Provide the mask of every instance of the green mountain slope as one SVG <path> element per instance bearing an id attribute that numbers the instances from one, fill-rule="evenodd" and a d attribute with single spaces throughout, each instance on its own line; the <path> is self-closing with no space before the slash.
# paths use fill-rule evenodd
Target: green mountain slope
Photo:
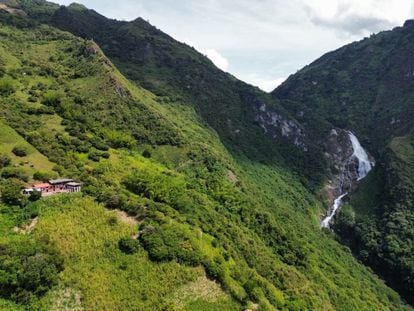
<path id="1" fill-rule="evenodd" d="M 414 155 L 412 151 L 412 130 L 414 126 L 414 84 L 413 73 L 414 59 L 411 52 L 414 47 L 414 28 L 408 23 L 403 27 L 399 27 L 394 30 L 380 33 L 327 54 L 288 79 L 284 84 L 273 92 L 274 97 L 280 100 L 286 109 L 299 116 L 298 119 L 315 138 L 321 142 L 325 141 L 331 128 L 342 128 L 354 131 L 377 161 L 376 169 L 351 200 L 350 205 L 340 213 L 336 229 L 344 241 L 352 248 L 359 259 L 372 267 L 412 303 L 414 291 L 413 281 L 414 273 L 412 245 L 413 235 L 412 207 L 414 175 L 412 169 Z"/>
<path id="2" fill-rule="evenodd" d="M 267 94 L 238 80 L 216 68 L 208 59 L 189 46 L 178 42 L 140 18 L 130 22 L 122 22 L 108 19 L 94 11 L 72 5 L 68 7 L 61 7 L 48 17 L 42 16 L 49 24 L 84 38 L 95 40 L 111 60 L 129 80 L 149 90 L 173 105 L 177 102 L 184 103 L 194 108 L 205 124 L 215 130 L 224 144 L 233 154 L 246 156 L 256 161 L 278 164 L 283 167 L 288 166 L 304 177 L 302 181 L 313 187 L 319 187 L 324 177 L 324 165 L 319 155 L 320 151 L 303 133 L 299 124 L 273 99 Z M 38 18 L 38 6 L 27 5 L 22 5 L 30 14 Z M 306 146 L 308 152 L 304 153 L 290 142 Z"/>
<path id="3" fill-rule="evenodd" d="M 314 195 L 302 182 L 306 175 L 299 176 L 290 167 L 309 156 L 288 137 L 275 143 L 276 147 L 256 160 L 254 156 L 261 143 L 274 140 L 264 136 L 259 124 L 243 119 L 239 125 L 248 139 L 259 138 L 251 147 L 240 145 L 207 114 L 207 104 L 216 107 L 224 104 L 242 114 L 242 106 L 252 115 L 253 108 L 241 99 L 243 94 L 253 102 L 276 107 L 277 103 L 258 91 L 221 73 L 199 54 L 192 52 L 203 62 L 197 68 L 207 71 L 210 87 L 225 83 L 226 88 L 199 90 L 200 106 L 195 105 L 195 95 L 181 90 L 171 81 L 176 72 L 170 72 L 163 88 L 168 90 L 168 97 L 149 86 L 127 80 L 96 43 L 42 24 L 57 7 L 41 1 L 21 1 L 21 8 L 33 17 L 16 16 L 0 10 L 0 119 L 23 138 L 55 164 L 46 172 L 79 179 L 85 183 L 83 194 L 46 198 L 33 202 L 4 200 L 21 182 L 21 176 L 4 176 L 10 165 L 1 168 L 0 246 L 0 309 L 54 310 L 65 306 L 73 310 L 238 310 L 249 307 L 264 310 L 410 310 L 395 293 L 371 272 L 355 260 L 350 252 L 321 230 L 316 216 L 321 207 Z M 295 149 L 297 156 L 284 161 L 282 155 Z M 85 11 L 81 6 L 71 6 L 72 14 Z M 172 48 L 171 59 L 178 62 L 180 55 Z M 0 148 L 8 158 L 10 153 L 0 140 Z M 227 110 L 218 119 L 224 120 L 231 113 Z M 148 74 L 142 81 L 154 82 Z M 146 27 L 128 24 L 138 30 Z M 213 101 L 216 95 L 224 100 Z M 159 71 L 168 70 L 160 65 Z M 236 88 L 242 84 L 242 92 Z"/>

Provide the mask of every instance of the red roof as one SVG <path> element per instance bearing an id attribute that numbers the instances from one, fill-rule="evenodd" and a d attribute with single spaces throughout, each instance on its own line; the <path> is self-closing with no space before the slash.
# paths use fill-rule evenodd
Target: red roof
<path id="1" fill-rule="evenodd" d="M 47 183 L 44 183 L 40 184 L 36 184 L 32 186 L 35 188 L 42 188 L 51 187 L 51 184 Z"/>

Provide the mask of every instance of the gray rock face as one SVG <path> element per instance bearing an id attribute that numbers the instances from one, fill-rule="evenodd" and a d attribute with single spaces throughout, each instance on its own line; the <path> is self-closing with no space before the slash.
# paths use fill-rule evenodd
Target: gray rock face
<path id="1" fill-rule="evenodd" d="M 357 158 L 353 156 L 354 152 L 352 142 L 350 138 L 350 134 L 348 131 L 341 129 L 333 129 L 328 137 L 326 144 L 327 153 L 326 153 L 330 166 L 330 176 L 331 174 L 330 182 L 327 189 L 331 197 L 334 198 L 344 193 L 348 193 L 354 190 L 357 184 L 359 177 L 359 162 Z M 374 162 L 373 158 L 369 156 L 371 161 Z"/>
<path id="2" fill-rule="evenodd" d="M 255 120 L 260 126 L 263 130 L 265 134 L 270 136 L 275 139 L 281 138 L 285 138 L 291 141 L 295 145 L 305 151 L 307 151 L 306 143 L 305 145 L 304 140 L 304 133 L 300 125 L 284 116 L 278 112 L 273 108 L 261 102 L 256 102 L 255 104 L 256 116 Z"/>

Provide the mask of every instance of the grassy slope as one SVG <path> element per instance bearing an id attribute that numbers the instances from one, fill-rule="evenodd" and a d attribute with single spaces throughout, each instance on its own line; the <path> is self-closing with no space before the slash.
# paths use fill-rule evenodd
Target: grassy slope
<path id="1" fill-rule="evenodd" d="M 11 165 L 16 166 L 23 168 L 26 173 L 30 176 L 33 176 L 34 173 L 38 171 L 51 171 L 53 167 L 53 163 L 52 163 L 43 155 L 36 150 L 33 146 L 28 143 L 14 130 L 10 127 L 0 121 L 0 130 L 1 134 L 0 139 L 0 153 L 8 155 L 12 160 Z M 27 156 L 23 157 L 19 157 L 15 156 L 12 152 L 13 148 L 17 146 L 20 147 L 24 147 L 28 152 Z"/>
<path id="2" fill-rule="evenodd" d="M 80 177 L 86 183 L 85 191 L 107 204 L 107 194 L 127 197 L 120 208 L 129 209 L 131 201 L 142 222 L 141 228 L 155 227 L 161 233 L 179 232 L 188 238 L 177 249 L 189 244 L 200 253 L 204 261 L 196 267 L 167 259 L 157 264 L 147 258 L 154 249 L 141 250 L 137 255 L 121 254 L 116 247 L 118 237 L 132 234 L 136 229 L 119 223 L 111 227 L 107 221 L 110 214 L 89 198 L 66 197 L 38 202 L 40 221 L 33 234 L 35 239 L 46 232 L 56 241 L 65 258 L 65 269 L 60 276 L 60 285 L 37 303 L 48 309 L 67 290 L 75 296 L 79 293 L 85 308 L 131 309 L 151 305 L 159 309 L 173 303 L 184 309 L 235 309 L 252 301 L 257 302 L 265 309 L 301 310 L 310 308 L 327 310 L 372 309 L 395 310 L 403 308 L 398 296 L 352 258 L 351 254 L 319 230 L 313 215 L 319 204 L 290 171 L 252 162 L 248 159 L 236 160 L 226 150 L 215 133 L 201 124 L 193 109 L 185 105 L 165 103 L 151 93 L 128 83 L 100 52 L 84 53 L 85 49 L 96 46 L 47 27 L 34 25 L 23 30 L 2 25 L 0 34 L 4 39 L 1 44 L 14 63 L 7 62 L 6 76 L 13 78 L 18 86 L 13 94 L 0 98 L 1 112 L 8 122 L 43 152 L 62 166 L 65 173 Z M 88 158 L 95 137 L 110 145 L 115 132 L 127 137 L 138 133 L 138 141 L 124 149 L 109 149 L 110 158 L 96 162 Z M 227 295 L 208 282 L 218 296 L 178 301 L 181 291 L 190 293 L 197 292 L 204 275 L 203 266 L 220 281 Z M 60 102 L 47 106 L 53 108 L 53 115 L 28 115 L 29 93 L 35 84 L 36 105 L 42 105 L 44 94 L 53 91 L 59 94 Z M 132 174 L 145 186 L 142 192 L 132 193 L 126 190 L 124 182 Z M 1 219 L 10 223 L 9 230 L 17 222 L 12 214 L 6 212 Z M 139 154 L 144 149 L 150 149 L 152 159 L 146 159 Z M 2 239 L 12 239 L 17 237 L 6 229 Z M 239 182 L 228 179 L 230 169 Z M 57 114 L 63 119 L 65 126 L 58 124 Z M 131 116 L 143 121 L 138 123 L 131 120 Z M 45 86 L 37 90 L 40 79 Z M 171 143 L 159 144 L 159 138 Z M 130 282 L 130 274 L 138 282 Z M 172 146 L 178 136 L 179 143 Z"/>

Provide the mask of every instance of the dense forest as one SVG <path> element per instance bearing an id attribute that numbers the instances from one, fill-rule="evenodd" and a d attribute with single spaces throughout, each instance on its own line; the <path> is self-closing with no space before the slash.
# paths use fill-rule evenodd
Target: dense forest
<path id="1" fill-rule="evenodd" d="M 396 138 L 372 153 L 384 156 L 384 170 L 378 168 L 357 191 L 336 221 L 335 232 L 320 229 L 319 218 L 329 204 L 322 191 L 330 175 L 319 140 L 324 134 L 315 135 L 312 122 L 301 122 L 292 108 L 302 104 L 301 99 L 288 99 L 262 92 L 217 69 L 209 60 L 192 48 L 178 42 L 141 19 L 130 22 L 110 20 L 80 5 L 60 6 L 41 0 L 1 0 L 0 13 L 0 310 L 380 310 L 412 310 L 401 297 L 358 260 L 370 265 L 377 271 L 386 264 L 370 237 L 378 224 L 358 202 L 364 199 L 365 187 L 373 187 L 385 198 L 379 202 L 398 202 L 371 206 L 378 221 L 386 221 L 388 231 L 383 236 L 375 234 L 376 243 L 383 239 L 390 240 L 389 259 L 398 251 L 398 269 L 410 267 L 409 250 L 402 242 L 411 240 L 409 218 L 405 227 L 398 226 L 407 203 L 413 201 L 410 185 L 413 145 L 412 134 Z M 83 193 L 44 197 L 35 192 L 28 197 L 20 192 L 25 186 L 59 177 L 69 177 L 83 182 Z M 375 147 L 377 137 L 370 138 L 361 128 L 361 137 Z M 383 275 L 390 285 L 407 298 L 407 293 Z M 359 254 L 356 259 L 348 247 L 340 244 L 338 236 L 349 238 L 340 241 Z M 282 126 L 290 126 L 292 135 L 283 135 Z M 377 174 L 389 174 L 389 184 L 380 183 L 385 180 Z M 332 121 L 328 118 L 322 122 L 328 127 Z M 368 220 L 372 222 L 371 228 L 363 223 Z"/>
<path id="2" fill-rule="evenodd" d="M 414 29 L 409 22 L 402 27 L 380 33 L 327 54 L 288 79 L 286 83 L 272 93 L 291 113 L 304 112 L 302 122 L 318 141 L 323 141 L 332 127 L 354 130 L 377 160 L 376 168 L 351 199 L 348 205 L 339 213 L 339 217 L 335 230 L 346 245 L 350 246 L 357 258 L 371 267 L 413 304 L 414 289 L 413 285 L 414 271 L 412 246 L 413 210 L 413 187 L 414 181 L 413 160 L 414 98 L 414 80 L 411 73 L 414 63 L 411 51 L 414 43 Z"/>

